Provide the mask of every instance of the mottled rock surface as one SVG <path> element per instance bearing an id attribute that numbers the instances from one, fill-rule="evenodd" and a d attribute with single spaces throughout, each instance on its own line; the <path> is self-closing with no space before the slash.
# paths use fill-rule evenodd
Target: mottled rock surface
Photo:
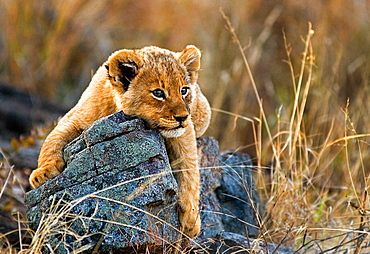
<path id="1" fill-rule="evenodd" d="M 255 186 L 252 173 L 252 164 L 248 155 L 234 152 L 227 152 L 220 155 L 217 141 L 212 138 L 200 138 L 198 141 L 198 149 L 200 156 L 200 166 L 202 188 L 201 191 L 201 206 L 202 232 L 198 238 L 200 239 L 212 237 L 216 237 L 219 233 L 225 231 L 237 233 L 249 237 L 257 237 L 259 233 L 258 225 L 256 216 L 261 211 L 259 199 Z"/>
<path id="2" fill-rule="evenodd" d="M 193 254 L 203 253 L 212 254 L 248 254 L 252 253 L 257 254 L 265 254 L 269 253 L 280 254 L 290 254 L 299 253 L 287 247 L 280 245 L 271 243 L 267 243 L 261 240 L 254 239 L 243 236 L 242 235 L 230 232 L 220 232 L 215 238 L 211 239 L 204 239 L 200 244 L 201 247 L 194 248 L 191 252 Z"/>
<path id="3" fill-rule="evenodd" d="M 84 253 L 129 253 L 144 253 L 149 249 L 151 254 L 168 252 L 171 247 L 181 239 L 177 210 L 177 182 L 172 174 L 163 139 L 156 130 L 147 129 L 143 120 L 130 117 L 120 112 L 97 121 L 64 149 L 65 169 L 60 175 L 48 181 L 39 188 L 26 193 L 27 214 L 30 227 L 38 233 L 47 232 L 44 242 L 46 253 L 50 250 L 60 253 L 68 253 L 74 250 L 80 250 Z M 212 138 L 199 138 L 198 144 L 201 178 L 201 198 L 200 205 L 202 225 L 202 231 L 193 244 L 193 253 L 217 253 L 217 249 L 226 248 L 227 244 L 242 243 L 245 239 L 252 241 L 244 236 L 257 236 L 259 232 L 255 214 L 260 206 L 250 170 L 252 165 L 248 156 L 237 153 L 227 153 L 220 155 L 217 141 Z M 208 251 L 201 252 L 195 242 L 202 244 Z"/>
<path id="4" fill-rule="evenodd" d="M 127 117 L 122 112 L 97 121 L 79 137 L 67 146 L 64 152 L 66 164 L 66 169 L 58 176 L 50 180 L 39 188 L 27 193 L 26 198 L 26 203 L 29 209 L 27 213 L 31 228 L 36 230 L 42 217 L 42 225 L 50 226 L 47 243 L 59 253 L 64 253 L 81 248 L 86 248 L 86 254 L 96 249 L 101 253 L 117 252 L 128 253 L 133 250 L 152 245 L 163 246 L 177 241 L 179 237 L 176 201 L 177 197 L 177 185 L 171 171 L 163 140 L 156 131 L 145 128 L 144 122 L 140 119 Z"/>
<path id="5" fill-rule="evenodd" d="M 257 237 L 259 233 L 258 222 L 257 216 L 261 215 L 263 210 L 256 190 L 252 173 L 253 167 L 249 155 L 235 152 L 227 152 L 220 155 L 221 165 L 221 180 L 220 185 L 216 190 L 217 197 L 220 203 L 221 211 L 221 217 L 224 227 L 224 231 L 237 233 L 249 237 Z"/>

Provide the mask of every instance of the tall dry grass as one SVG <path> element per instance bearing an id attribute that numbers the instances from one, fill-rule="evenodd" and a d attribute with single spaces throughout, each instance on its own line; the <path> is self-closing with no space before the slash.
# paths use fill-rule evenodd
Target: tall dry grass
<path id="1" fill-rule="evenodd" d="M 361 253 L 369 251 L 368 238 L 369 205 L 368 200 L 369 172 L 366 167 L 369 162 L 368 142 L 370 134 L 364 126 L 359 126 L 352 120 L 350 107 L 354 107 L 348 98 L 342 108 L 331 99 L 332 93 L 321 93 L 317 78 L 318 58 L 315 54 L 313 40 L 315 32 L 309 22 L 307 35 L 301 38 L 303 47 L 300 63 L 294 64 L 291 45 L 284 32 L 283 36 L 286 55 L 285 62 L 291 77 L 292 90 L 290 95 L 291 104 L 279 106 L 274 114 L 269 113 L 266 109 L 249 62 L 237 34 L 228 17 L 224 16 L 229 30 L 242 57 L 246 74 L 255 96 L 258 113 L 253 119 L 238 115 L 233 112 L 228 114 L 252 126 L 259 184 L 267 205 L 267 213 L 261 226 L 263 238 L 290 246 L 297 250 L 305 252 L 346 252 Z M 358 112 L 354 115 L 363 114 L 362 122 L 366 117 L 366 109 L 357 98 L 353 103 Z M 367 91 L 369 76 L 367 70 L 359 87 L 365 92 Z M 335 104 L 340 114 L 328 113 Z M 340 102 L 341 96 L 333 94 L 336 100 Z M 363 55 L 355 61 L 362 62 Z M 269 161 L 267 168 L 263 165 Z M 321 119 L 315 117 L 320 115 Z M 366 70 L 366 66 L 361 66 Z"/>
<path id="2" fill-rule="evenodd" d="M 299 251 L 333 253 L 340 250 L 361 253 L 368 240 L 369 203 L 368 198 L 370 156 L 369 151 L 369 130 L 370 30 L 370 0 L 295 1 L 291 0 L 265 1 L 261 0 L 245 1 L 190 1 L 150 0 L 138 1 L 81 1 L 52 1 L 0 0 L 0 78 L 36 94 L 40 94 L 69 106 L 73 105 L 90 80 L 91 74 L 115 49 L 138 47 L 151 44 L 178 50 L 187 44 L 195 44 L 203 50 L 202 70 L 199 82 L 214 108 L 212 122 L 207 134 L 216 137 L 223 149 L 236 149 L 250 153 L 255 162 L 258 188 L 268 209 L 263 221 L 261 237 L 290 246 Z M 218 10 L 220 6 L 231 21 L 226 30 L 227 23 Z"/>

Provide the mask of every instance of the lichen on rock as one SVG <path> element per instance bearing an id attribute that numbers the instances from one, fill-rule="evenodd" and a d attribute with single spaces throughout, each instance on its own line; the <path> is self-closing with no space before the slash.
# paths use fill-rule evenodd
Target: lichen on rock
<path id="1" fill-rule="evenodd" d="M 64 158 L 66 162 L 66 168 L 60 175 L 48 181 L 38 189 L 33 190 L 26 195 L 27 213 L 31 228 L 36 231 L 40 225 L 47 224 L 45 231 L 49 229 L 47 243 L 59 253 L 66 253 L 79 248 L 86 248 L 86 253 L 95 249 L 102 253 L 111 251 L 127 253 L 140 246 L 149 246 L 155 244 L 161 246 L 169 245 L 176 242 L 180 236 L 177 230 L 179 226 L 177 215 L 177 185 L 172 173 L 163 141 L 159 134 L 154 130 L 147 129 L 143 120 L 126 116 L 121 112 L 97 121 L 64 149 Z"/>
<path id="2" fill-rule="evenodd" d="M 121 112 L 98 120 L 73 141 L 64 148 L 65 169 L 61 174 L 50 180 L 38 188 L 27 193 L 25 200 L 28 210 L 27 215 L 30 227 L 35 231 L 35 237 L 43 242 L 44 252 L 67 253 L 74 251 L 86 253 L 144 253 L 148 250 L 152 253 L 170 253 L 171 248 L 176 249 L 182 238 L 178 216 L 177 205 L 178 186 L 172 173 L 164 142 L 158 131 L 146 127 L 145 123 L 142 119 L 126 116 Z M 206 248 L 212 253 L 221 247 L 226 248 L 222 243 L 238 244 L 252 236 L 256 237 L 259 233 L 256 217 L 256 207 L 261 207 L 254 183 L 251 169 L 252 165 L 249 156 L 233 152 L 220 154 L 217 141 L 213 138 L 199 138 L 197 142 L 200 168 L 201 184 L 200 214 L 202 223 L 201 234 L 191 242 L 189 253 L 199 253 L 199 249 Z"/>

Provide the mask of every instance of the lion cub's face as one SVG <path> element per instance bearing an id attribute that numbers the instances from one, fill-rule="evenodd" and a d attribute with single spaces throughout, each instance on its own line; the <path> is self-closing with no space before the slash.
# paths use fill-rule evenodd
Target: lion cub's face
<path id="1" fill-rule="evenodd" d="M 176 53 L 163 49 L 155 47 L 148 47 L 138 50 L 123 50 L 116 52 L 110 57 L 106 63 L 109 79 L 113 86 L 115 93 L 115 100 L 117 107 L 124 111 L 126 114 L 143 118 L 147 121 L 151 128 L 155 128 L 159 130 L 164 137 L 169 138 L 181 136 L 184 132 L 186 127 L 191 119 L 192 102 L 196 95 L 195 87 L 200 63 L 200 52 L 195 46 L 187 46 L 182 52 Z"/>

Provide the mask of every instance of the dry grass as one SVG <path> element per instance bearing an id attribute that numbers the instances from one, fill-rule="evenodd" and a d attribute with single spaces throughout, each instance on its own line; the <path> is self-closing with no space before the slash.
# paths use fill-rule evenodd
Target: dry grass
<path id="1" fill-rule="evenodd" d="M 270 114 L 268 119 L 267 114 L 248 61 L 236 32 L 229 19 L 223 14 L 230 32 L 239 49 L 249 79 L 255 95 L 259 111 L 258 117 L 253 120 L 240 116 L 239 119 L 246 119 L 252 126 L 259 184 L 267 203 L 267 213 L 261 226 L 263 238 L 275 242 L 290 246 L 297 250 L 305 252 L 341 252 L 345 251 L 357 253 L 368 251 L 369 247 L 367 238 L 369 234 L 368 229 L 369 214 L 368 193 L 369 180 L 365 165 L 368 160 L 368 141 L 370 133 L 359 133 L 351 119 L 349 98 L 341 111 L 343 123 L 337 123 L 336 118 L 328 116 L 324 121 L 330 121 L 330 128 L 324 129 L 322 124 L 315 119 L 308 118 L 310 114 L 321 115 L 324 108 L 328 111 L 331 94 L 321 94 L 314 103 L 310 102 L 309 97 L 315 84 L 315 77 L 316 57 L 313 51 L 312 39 L 315 33 L 309 22 L 307 36 L 302 38 L 304 47 L 301 57 L 300 66 L 296 69 L 292 61 L 292 48 L 284 35 L 285 48 L 287 55 L 285 61 L 289 68 L 293 90 L 291 96 L 292 104 L 287 107 L 281 106 L 275 116 Z M 268 175 L 264 166 L 266 161 L 270 162 Z M 365 115 L 362 106 L 357 104 L 358 109 Z M 339 126 L 342 126 L 342 132 L 337 132 Z M 239 117 L 233 111 L 232 116 Z"/>
<path id="2" fill-rule="evenodd" d="M 178 50 L 190 42 L 203 50 L 202 74 L 200 82 L 214 109 L 213 121 L 207 134 L 216 137 L 223 149 L 236 149 L 248 152 L 254 159 L 258 189 L 268 209 L 261 226 L 261 239 L 283 244 L 306 253 L 363 252 L 368 240 L 369 203 L 368 199 L 370 151 L 369 146 L 369 125 L 370 35 L 370 4 L 369 0 L 351 1 L 344 0 L 328 1 L 221 1 L 162 1 L 158 0 L 130 1 L 54 1 L 0 0 L 0 71 L 1 79 L 11 82 L 33 93 L 41 94 L 69 106 L 73 105 L 91 77 L 91 72 L 115 49 L 126 47 L 139 47 L 151 44 Z M 222 8 L 230 20 L 227 30 L 218 7 Z"/>

